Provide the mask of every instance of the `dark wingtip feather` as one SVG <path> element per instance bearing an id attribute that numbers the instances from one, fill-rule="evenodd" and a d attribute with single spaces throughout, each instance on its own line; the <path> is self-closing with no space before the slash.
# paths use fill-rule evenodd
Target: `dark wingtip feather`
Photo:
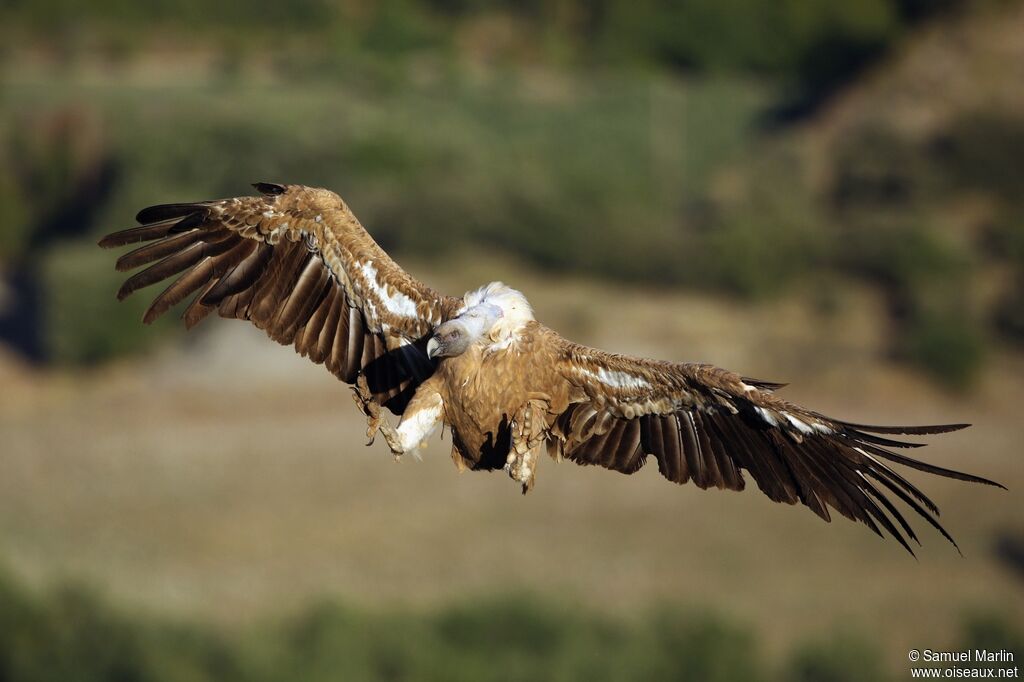
<path id="1" fill-rule="evenodd" d="M 879 434 L 924 435 L 947 433 L 969 428 L 970 424 L 950 424 L 915 426 L 890 426 L 868 425 L 852 423 L 847 422 L 843 425 L 859 430 Z"/>
<path id="2" fill-rule="evenodd" d="M 1006 490 L 1005 486 L 992 480 L 964 472 L 934 465 L 899 454 L 887 449 L 867 443 L 862 443 L 861 446 L 876 455 L 905 466 L 948 478 L 997 487 Z"/>
<path id="3" fill-rule="evenodd" d="M 911 449 L 925 447 L 925 443 L 915 443 L 881 437 L 856 429 L 852 429 L 847 426 L 845 435 L 857 441 L 869 443 L 874 445 L 907 449 Z"/>
<path id="4" fill-rule="evenodd" d="M 137 285 L 137 276 L 133 276 L 124 282 L 118 290 L 116 295 L 117 301 L 122 301 L 141 287 Z"/>
<path id="5" fill-rule="evenodd" d="M 173 218 L 184 218 L 203 209 L 201 204 L 178 203 L 176 204 L 164 204 L 147 207 L 138 212 L 136 216 L 136 221 L 143 224 L 158 222 Z"/>
<path id="6" fill-rule="evenodd" d="M 898 497 L 923 519 L 936 530 L 963 556 L 962 551 L 952 536 L 937 520 L 938 510 L 926 497 L 918 497 L 916 490 L 908 484 L 901 482 L 897 479 L 891 480 L 886 476 L 887 470 L 883 469 L 869 472 L 870 475 Z M 925 504 L 936 515 L 934 516 L 920 505 L 918 499 Z M 905 490 L 902 486 L 907 486 Z"/>
<path id="7" fill-rule="evenodd" d="M 184 322 L 185 329 L 190 330 L 200 323 L 214 309 L 198 303 L 197 305 L 191 306 L 181 315 Z"/>
<path id="8" fill-rule="evenodd" d="M 175 225 L 174 221 L 164 221 L 164 222 L 130 228 L 112 233 L 103 237 L 97 244 L 102 248 L 113 248 L 161 238 L 166 236 Z"/>
<path id="9" fill-rule="evenodd" d="M 756 379 L 749 377 L 741 377 L 742 382 L 762 390 L 774 391 L 783 388 L 789 384 L 785 383 L 774 382 Z"/>
<path id="10" fill-rule="evenodd" d="M 206 218 L 206 212 L 203 206 L 194 206 L 190 212 L 184 217 L 177 215 L 138 226 L 118 231 L 104 236 L 97 244 L 103 248 L 110 248 L 122 246 L 164 238 L 171 234 L 187 231 L 202 225 Z"/>
<path id="11" fill-rule="evenodd" d="M 287 187 L 283 185 L 275 183 L 257 182 L 252 184 L 253 187 L 262 194 L 270 196 L 280 195 L 286 192 Z"/>

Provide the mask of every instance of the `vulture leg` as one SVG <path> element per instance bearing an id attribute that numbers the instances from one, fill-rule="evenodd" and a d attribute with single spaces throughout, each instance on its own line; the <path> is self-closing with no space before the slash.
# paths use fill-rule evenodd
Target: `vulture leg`
<path id="1" fill-rule="evenodd" d="M 403 413 L 398 427 L 393 434 L 384 429 L 390 429 L 390 424 L 381 427 L 381 431 L 396 457 L 406 452 L 414 452 L 422 447 L 441 422 L 444 412 L 444 402 L 436 387 L 436 381 L 428 380 L 418 388 Z"/>
<path id="2" fill-rule="evenodd" d="M 517 410 L 511 422 L 511 447 L 504 468 L 512 479 L 522 484 L 522 491 L 524 495 L 533 487 L 540 453 L 546 442 L 548 433 L 546 418 L 548 402 L 540 396 L 529 400 Z"/>
<path id="3" fill-rule="evenodd" d="M 359 408 L 367 418 L 368 426 L 367 435 L 371 440 L 366 444 L 371 446 L 377 433 L 381 434 L 397 460 L 401 455 L 418 450 L 437 427 L 443 417 L 444 409 L 443 400 L 432 380 L 428 380 L 418 388 L 402 415 L 400 423 L 397 429 L 380 414 L 380 407 L 374 400 L 364 375 L 360 374 L 353 387 L 354 399 Z"/>

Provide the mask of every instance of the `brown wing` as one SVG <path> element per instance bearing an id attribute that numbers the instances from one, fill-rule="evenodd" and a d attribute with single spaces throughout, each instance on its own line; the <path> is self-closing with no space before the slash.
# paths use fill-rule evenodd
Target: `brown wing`
<path id="1" fill-rule="evenodd" d="M 895 452 L 892 448 L 913 448 L 921 445 L 886 438 L 876 434 L 934 434 L 962 429 L 965 424 L 907 427 L 877 427 L 839 421 L 789 403 L 772 393 L 782 385 L 750 379 L 709 365 L 660 362 L 610 354 L 562 341 L 560 372 L 573 387 L 574 401 L 558 416 L 552 429 L 557 453 L 581 464 L 595 464 L 628 474 L 640 469 L 649 455 L 654 457 L 663 476 L 679 484 L 691 482 L 701 488 L 745 489 L 744 470 L 768 497 L 778 502 L 805 504 L 826 521 L 830 521 L 828 506 L 882 534 L 883 528 L 913 554 L 906 539 L 919 540 L 891 498 L 902 501 L 957 546 L 938 521 L 938 508 L 926 495 L 890 466 L 892 462 L 942 476 L 1003 487 L 993 481 L 931 465 Z"/>
<path id="2" fill-rule="evenodd" d="M 141 226 L 111 234 L 99 241 L 102 248 L 147 242 L 117 260 L 118 271 L 148 266 L 127 280 L 118 293 L 119 300 L 141 288 L 176 277 L 155 299 L 143 318 L 147 324 L 190 295 L 195 295 L 182 316 L 190 329 L 215 309 L 221 316 L 250 320 L 280 344 L 293 344 L 299 353 L 324 366 L 342 380 L 352 384 L 362 372 L 376 402 L 400 414 L 417 386 L 434 371 L 424 349 L 429 333 L 460 305 L 459 299 L 442 296 L 409 276 L 375 243 L 341 199 L 333 192 L 299 186 L 261 183 L 255 185 L 262 195 L 188 204 L 159 205 L 142 210 L 136 217 Z"/>

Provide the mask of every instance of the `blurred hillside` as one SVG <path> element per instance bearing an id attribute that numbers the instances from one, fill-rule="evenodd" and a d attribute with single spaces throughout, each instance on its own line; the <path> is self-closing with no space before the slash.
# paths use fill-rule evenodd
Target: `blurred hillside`
<path id="1" fill-rule="evenodd" d="M 878 305 L 866 288 L 847 302 L 847 311 L 822 325 L 809 301 L 815 293 L 757 303 L 539 274 L 509 263 L 472 260 L 465 270 L 439 270 L 412 260 L 411 271 L 444 290 L 460 290 L 494 269 L 527 291 L 541 318 L 588 344 L 656 357 L 706 359 L 771 379 L 791 381 L 785 397 L 855 421 L 909 423 L 967 420 L 973 428 L 932 441 L 920 455 L 941 466 L 966 468 L 1003 482 L 1011 493 L 906 471 L 908 477 L 938 502 L 965 558 L 921 522 L 919 560 L 843 518 L 827 525 L 805 509 L 774 504 L 755 490 L 733 493 L 671 485 L 649 467 L 631 478 L 591 467 L 543 461 L 536 489 L 525 498 L 503 473 L 455 473 L 446 439 L 433 438 L 422 459 L 394 463 L 380 442 L 365 448 L 365 424 L 351 404 L 349 390 L 327 373 L 239 321 L 211 321 L 206 332 L 148 357 L 88 372 L 39 374 L 0 362 L 0 435 L 0 561 L 18 578 L 10 589 L 29 614 L 7 626 L 0 616 L 0 650 L 19 651 L 18 663 L 61 680 L 59 662 L 96 671 L 116 664 L 150 672 L 144 679 L 197 679 L 195 668 L 221 678 L 246 679 L 240 667 L 308 672 L 329 680 L 348 670 L 357 679 L 481 679 L 521 670 L 503 679 L 531 679 L 540 665 L 542 679 L 621 679 L 628 669 L 639 679 L 747 679 L 850 680 L 905 679 L 908 648 L 961 643 L 967 620 L 993 621 L 1011 642 L 1024 628 L 1024 585 L 1001 550 L 1022 528 L 1019 404 L 1024 400 L 1021 360 L 1002 356 L 970 398 L 937 391 L 914 373 L 878 358 L 886 339 L 870 325 Z M 63 603 L 59 586 L 69 580 L 99 589 L 104 598 Z M 666 620 L 672 625 L 658 640 L 650 637 Z M 88 632 L 110 632 L 91 647 Z M 67 658 L 47 657 L 59 645 Z"/>
<path id="2" fill-rule="evenodd" d="M 875 645 L 861 634 L 847 631 L 808 639 L 780 658 L 765 657 L 748 627 L 705 613 L 684 615 L 664 607 L 633 619 L 613 618 L 532 598 L 501 598 L 459 603 L 429 614 L 398 608 L 376 613 L 330 602 L 286 621 L 232 636 L 165 619 L 141 622 L 116 610 L 89 592 L 75 586 L 44 597 L 23 593 L 5 581 L 0 583 L 0 651 L 20 650 L 21 656 L 0 659 L 0 673 L 7 679 L 97 682 L 115 679 L 256 682 L 274 680 L 397 680 L 446 682 L 537 681 L 704 680 L 711 682 L 757 682 L 762 681 L 821 682 L 827 680 L 877 682 L 907 678 L 906 674 L 889 675 L 879 662 Z M 1024 637 L 1004 620 L 975 613 L 964 618 L 955 637 L 943 644 L 950 650 L 996 647 L 1011 651 L 1024 649 Z M 975 664 L 964 671 L 982 677 L 988 666 Z"/>
<path id="3" fill-rule="evenodd" d="M 1024 394 L 1024 0 L 668 1 L 311 0 L 268 2 L 9 0 L 0 7 L 0 578 L 0 680 L 545 679 L 906 680 L 909 648 L 1020 647 L 1024 620 L 1019 406 Z M 766 379 L 792 382 L 784 396 L 854 422 L 973 423 L 972 429 L 935 439 L 924 458 L 999 480 L 1010 493 L 909 473 L 940 505 L 966 559 L 923 526 L 919 562 L 849 522 L 822 523 L 807 511 L 773 504 L 753 490 L 737 495 L 673 486 L 648 469 L 632 477 L 544 461 L 537 488 L 524 499 L 503 475 L 455 474 L 442 441 L 397 466 L 366 438 L 346 386 L 244 324 L 211 319 L 186 336 L 171 315 L 150 329 L 139 323 L 149 290 L 119 304 L 112 254 L 95 248 L 100 234 L 127 226 L 143 205 L 250 193 L 258 179 L 319 185 L 338 190 L 376 238 L 414 275 L 450 294 L 499 278 L 525 291 L 543 321 L 581 343 L 656 358 L 708 361 Z"/>
<path id="4" fill-rule="evenodd" d="M 91 244 L 104 231 L 127 226 L 137 208 L 154 203 L 242 194 L 255 179 L 329 186 L 342 194 L 385 247 L 397 253 L 458 260 L 460 252 L 513 254 L 532 266 L 762 300 L 814 287 L 823 315 L 839 309 L 851 282 L 869 282 L 886 305 L 877 323 L 890 337 L 885 354 L 911 362 L 954 389 L 969 386 L 992 349 L 1019 347 L 1024 335 L 1021 175 L 1024 133 L 1019 96 L 1022 2 L 806 2 L 576 3 L 399 2 L 195 4 L 67 3 L 7 3 L 2 30 L 3 107 L 0 111 L 0 258 L 8 290 L 0 299 L 0 337 L 36 362 L 91 364 L 143 347 L 153 338 L 136 324 L 142 301 L 118 306 L 107 295 L 117 278 Z"/>

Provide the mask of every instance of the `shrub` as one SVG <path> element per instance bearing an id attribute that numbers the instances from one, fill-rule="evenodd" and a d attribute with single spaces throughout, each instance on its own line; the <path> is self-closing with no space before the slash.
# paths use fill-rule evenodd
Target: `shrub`
<path id="1" fill-rule="evenodd" d="M 880 652 L 873 645 L 858 634 L 846 631 L 837 631 L 831 635 L 800 645 L 791 657 L 786 678 L 794 682 L 881 682 L 888 678 L 881 664 Z"/>
<path id="2" fill-rule="evenodd" d="M 124 680 L 136 682 L 264 682 L 298 679 L 314 682 L 337 680 L 431 682 L 495 682 L 513 680 L 611 682 L 625 679 L 643 681 L 745 682 L 780 679 L 798 682 L 874 682 L 888 677 L 874 644 L 843 629 L 797 646 L 776 675 L 760 652 L 756 632 L 705 611 L 668 607 L 632 616 L 603 616 L 558 599 L 512 594 L 479 598 L 423 610 L 354 608 L 331 602 L 319 603 L 291 621 L 261 624 L 230 636 L 194 623 L 176 623 L 151 615 L 127 615 L 83 587 L 67 586 L 45 593 L 28 593 L 6 575 L 0 573 L 0 679 L 33 682 Z M 965 623 L 964 646 L 1021 650 L 1021 634 L 1006 621 L 992 615 L 974 614 Z"/>
<path id="3" fill-rule="evenodd" d="M 977 328 L 962 311 L 955 307 L 946 310 L 921 312 L 916 314 L 909 324 L 902 344 L 907 359 L 925 371 L 938 382 L 950 388 L 961 389 L 968 388 L 975 378 L 984 358 L 984 340 Z"/>
<path id="4" fill-rule="evenodd" d="M 102 251 L 91 242 L 62 244 L 54 247 L 48 254 L 43 265 L 43 335 L 48 357 L 59 364 L 91 365 L 144 349 L 159 338 L 172 338 L 167 332 L 177 321 L 171 313 L 157 322 L 161 331 L 141 325 L 142 314 L 159 288 L 143 290 L 121 303 L 114 297 L 125 276 L 114 270 L 111 253 Z"/>

